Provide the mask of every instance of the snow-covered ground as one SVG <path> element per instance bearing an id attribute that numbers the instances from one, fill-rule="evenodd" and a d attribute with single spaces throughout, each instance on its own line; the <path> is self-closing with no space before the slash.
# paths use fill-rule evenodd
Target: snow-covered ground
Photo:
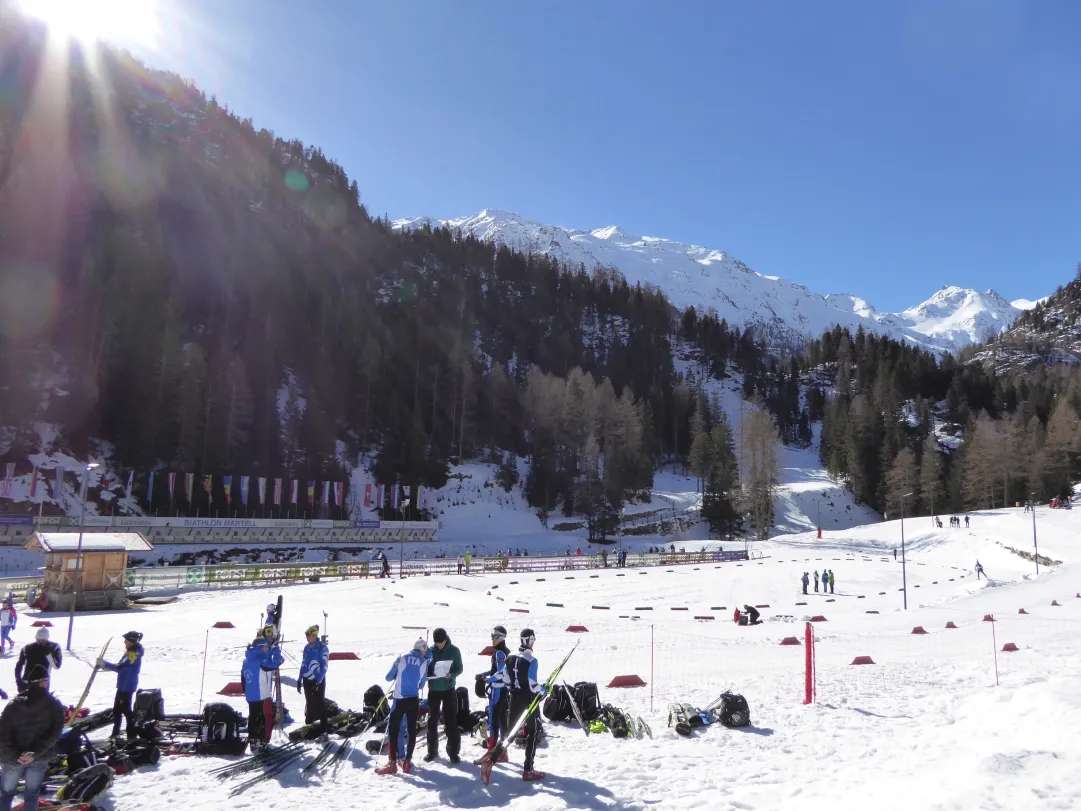
<path id="1" fill-rule="evenodd" d="M 1032 516 L 1019 511 L 973 512 L 971 529 L 933 529 L 928 518 L 905 521 L 909 610 L 902 610 L 901 565 L 891 553 L 901 543 L 899 521 L 827 532 L 820 542 L 812 532 L 779 537 L 756 547 L 768 557 L 748 563 L 576 572 L 573 576 L 506 574 L 309 584 L 285 587 L 286 687 L 293 686 L 302 628 L 328 613 L 331 650 L 356 652 L 360 659 L 331 664 L 328 695 L 344 706 L 359 707 L 364 689 L 381 681 L 392 660 L 421 633 L 402 626 L 445 627 L 464 655 L 466 687 L 488 661 L 478 655 L 493 624 L 535 628 L 542 674 L 580 639 L 564 677 L 599 682 L 602 699 L 644 717 L 653 727 L 654 739 L 617 740 L 606 734 L 586 737 L 572 724 L 551 724 L 536 763 L 550 778 L 534 786 L 519 780 L 519 749 L 484 788 L 469 761 L 480 753 L 471 739 L 464 743 L 462 764 L 421 763 L 413 776 L 378 777 L 361 746 L 333 781 L 302 778 L 299 765 L 236 800 L 238 806 L 274 811 L 300 805 L 379 808 L 646 809 L 1066 809 L 1081 805 L 1081 752 L 1075 739 L 1081 716 L 1081 540 L 1081 513 L 1040 509 L 1036 517 L 1041 553 L 1065 561 L 1033 578 L 1034 565 L 1003 547 L 1032 550 Z M 274 589 L 186 594 L 176 604 L 77 617 L 74 652 L 52 682 L 56 694 L 69 703 L 79 695 L 89 671 L 88 663 L 104 639 L 134 628 L 144 632 L 147 651 L 141 685 L 163 689 L 167 712 L 197 711 L 206 631 L 215 621 L 232 620 L 237 630 L 210 630 L 204 702 L 237 676 L 244 647 Z M 207 774 L 224 759 L 183 756 L 117 779 L 103 803 L 106 809 L 204 808 L 227 802 L 228 786 Z M 666 704 L 673 699 L 704 705 L 730 687 L 749 700 L 754 727 L 737 731 L 711 726 L 684 740 L 666 727 Z M 802 616 L 821 613 L 828 621 L 817 623 L 818 701 L 803 706 L 803 648 L 779 645 L 784 636 L 803 636 Z M 797 584 L 802 571 L 835 570 L 836 595 L 802 595 Z M 765 605 L 762 626 L 738 628 L 729 621 L 733 607 L 749 602 Z M 88 703 L 98 710 L 112 701 L 111 679 L 98 678 Z M 606 689 L 611 676 L 635 673 L 650 683 L 642 689 Z M 34 612 L 24 610 L 16 639 L 28 641 Z M 977 580 L 972 569 L 979 558 L 992 580 Z M 301 699 L 288 688 L 285 702 L 297 714 Z M 857 655 L 870 655 L 876 665 L 850 666 Z M 585 624 L 588 634 L 564 633 L 569 624 Z M 996 653 L 1006 641 L 1018 645 L 1017 653 Z"/>

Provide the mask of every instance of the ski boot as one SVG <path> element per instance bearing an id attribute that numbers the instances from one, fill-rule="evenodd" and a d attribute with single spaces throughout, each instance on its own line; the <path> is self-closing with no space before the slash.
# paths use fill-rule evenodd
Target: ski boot
<path id="1" fill-rule="evenodd" d="M 523 771 L 522 777 L 523 781 L 537 781 L 542 780 L 547 777 L 546 773 L 540 772 L 533 769 L 528 769 Z"/>
<path id="2" fill-rule="evenodd" d="M 387 775 L 396 774 L 398 771 L 397 762 L 394 760 L 388 760 L 387 764 L 375 770 L 377 775 Z"/>
<path id="3" fill-rule="evenodd" d="M 405 759 L 402 763 L 401 767 L 404 774 L 409 774 L 413 773 L 413 768 L 412 763 L 410 759 Z"/>

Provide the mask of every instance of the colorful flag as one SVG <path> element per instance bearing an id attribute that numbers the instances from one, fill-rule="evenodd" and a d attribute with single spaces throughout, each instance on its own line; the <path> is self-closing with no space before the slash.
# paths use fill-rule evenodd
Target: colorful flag
<path id="1" fill-rule="evenodd" d="M 194 473 L 187 473 L 185 476 L 185 492 L 186 500 L 190 502 L 192 501 L 194 494 Z"/>
<path id="2" fill-rule="evenodd" d="M 370 509 L 372 505 L 372 487 L 371 483 L 366 483 L 364 487 L 364 492 L 363 505 L 365 509 Z"/>
<path id="3" fill-rule="evenodd" d="M 282 478 L 275 478 L 274 493 L 274 504 L 280 506 L 281 502 L 282 492 Z"/>
<path id="4" fill-rule="evenodd" d="M 240 491 L 241 501 L 244 506 L 247 506 L 248 500 L 250 481 L 250 476 L 240 476 Z"/>
<path id="5" fill-rule="evenodd" d="M 55 469 L 55 481 L 54 496 L 59 497 L 63 486 L 63 481 L 64 471 L 63 467 L 59 466 Z"/>
<path id="6" fill-rule="evenodd" d="M 397 483 L 391 485 L 391 492 L 390 496 L 391 506 L 392 509 L 397 509 L 399 505 L 399 489 Z"/>
<path id="7" fill-rule="evenodd" d="M 322 490 L 322 504 L 330 504 L 330 482 L 324 480 Z M 337 483 L 334 484 L 337 486 Z"/>
<path id="8" fill-rule="evenodd" d="M 385 505 L 385 489 L 383 484 L 376 484 L 376 508 L 383 508 Z"/>
<path id="9" fill-rule="evenodd" d="M 203 477 L 203 487 L 205 491 L 208 496 L 208 502 L 212 503 L 212 474 L 208 474 Z"/>
<path id="10" fill-rule="evenodd" d="M 231 504 L 231 475 L 229 476 L 223 476 L 222 479 L 223 488 L 227 503 L 227 504 Z"/>
<path id="11" fill-rule="evenodd" d="M 335 503 L 338 507 L 342 507 L 343 499 L 344 483 L 340 482 L 334 482 L 334 499 Z"/>
<path id="12" fill-rule="evenodd" d="M 171 503 L 175 498 L 176 472 L 169 472 L 167 475 L 167 485 Z M 151 487 L 148 488 L 148 493 L 152 495 L 153 491 L 152 482 L 151 480 Z"/>
<path id="13" fill-rule="evenodd" d="M 313 504 L 314 499 L 315 485 L 315 480 L 307 480 L 307 500 L 309 505 Z"/>
<path id="14" fill-rule="evenodd" d="M 265 498 L 267 479 L 266 477 L 257 477 L 257 487 L 259 495 L 259 502 L 261 506 L 265 506 L 266 502 Z"/>
<path id="15" fill-rule="evenodd" d="M 15 462 L 8 462 L 5 467 L 5 475 L 2 493 L 3 497 L 10 498 L 12 493 L 12 487 L 15 469 Z"/>
<path id="16" fill-rule="evenodd" d="M 291 482 L 291 503 L 295 505 L 298 503 L 298 496 L 299 480 L 293 479 Z"/>
<path id="17" fill-rule="evenodd" d="M 154 486 L 154 482 L 156 474 L 156 471 L 151 471 L 149 475 L 148 485 L 147 487 L 146 496 L 148 504 L 153 503 Z M 172 481 L 170 481 L 170 494 L 172 491 Z"/>
<path id="18" fill-rule="evenodd" d="M 109 491 L 112 481 L 111 476 L 107 473 L 103 473 L 101 478 L 101 482 L 100 486 L 103 491 Z"/>
<path id="19" fill-rule="evenodd" d="M 403 487 L 403 501 L 407 503 L 410 499 L 410 493 L 411 491 L 410 486 L 407 485 Z"/>
<path id="20" fill-rule="evenodd" d="M 126 498 L 131 498 L 134 479 L 134 470 L 129 471 L 129 475 L 126 486 L 125 491 Z"/>
<path id="21" fill-rule="evenodd" d="M 35 465 L 33 468 L 29 491 L 29 496 L 32 500 L 36 496 L 38 476 L 38 466 Z"/>

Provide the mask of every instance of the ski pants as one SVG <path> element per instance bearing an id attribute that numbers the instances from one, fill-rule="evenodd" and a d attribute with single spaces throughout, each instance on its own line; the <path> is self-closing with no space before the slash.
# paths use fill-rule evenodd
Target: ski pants
<path id="1" fill-rule="evenodd" d="M 394 705 L 389 718 L 387 728 L 387 735 L 389 739 L 390 760 L 400 760 L 401 753 L 399 749 L 399 735 L 395 732 L 400 729 L 401 723 L 404 715 L 407 722 L 407 745 L 404 760 L 412 760 L 417 734 L 417 720 L 419 708 L 419 697 L 399 698 L 394 700 Z"/>
<path id="2" fill-rule="evenodd" d="M 835 593 L 834 590 L 834 583 L 831 579 L 829 586 L 830 592 L 831 594 Z"/>
<path id="3" fill-rule="evenodd" d="M 509 702 L 507 689 L 493 686 L 489 698 L 488 718 L 489 740 L 489 748 L 493 747 L 495 743 L 506 734 L 508 723 L 507 719 Z"/>
<path id="4" fill-rule="evenodd" d="M 328 725 L 328 721 L 325 698 L 325 680 L 321 682 L 315 682 L 305 678 L 302 683 L 305 699 L 305 724 L 312 724 L 318 721 L 322 722 L 324 732 Z"/>
<path id="5" fill-rule="evenodd" d="M 442 708 L 443 722 L 447 738 L 446 747 L 447 755 L 457 757 L 460 752 L 460 734 L 457 722 L 458 705 L 456 693 L 454 689 L 443 691 L 429 690 L 428 702 L 429 710 L 427 726 L 428 754 L 438 753 L 438 727 Z"/>
<path id="6" fill-rule="evenodd" d="M 523 770 L 528 771 L 533 770 L 536 747 L 538 742 L 538 723 L 537 712 L 533 712 L 528 717 L 523 727 L 525 731 L 526 743 Z M 517 719 L 524 713 L 535 697 L 530 692 L 512 692 L 510 699 L 510 718 Z"/>
<path id="7" fill-rule="evenodd" d="M 0 778 L 0 811 L 10 811 L 14 797 L 17 791 L 20 778 L 24 781 L 24 811 L 37 811 L 39 794 L 44 781 L 48 763 L 36 761 L 26 765 L 16 763 L 3 765 L 2 774 Z"/>
<path id="8" fill-rule="evenodd" d="M 273 702 L 270 697 L 258 702 L 249 702 L 248 735 L 251 741 L 269 742 L 273 731 L 275 715 Z"/>
<path id="9" fill-rule="evenodd" d="M 817 578 L 816 578 L 814 582 L 814 589 L 815 593 L 819 593 L 819 582 Z"/>
<path id="10" fill-rule="evenodd" d="M 122 691 L 117 690 L 115 697 L 113 708 L 113 715 L 114 719 L 112 736 L 117 737 L 120 733 L 121 721 L 126 720 L 126 731 L 129 738 L 133 737 L 134 733 L 134 717 L 132 707 L 132 692 Z"/>
<path id="11" fill-rule="evenodd" d="M 1 650 L 5 641 L 9 643 L 12 648 L 14 647 L 14 643 L 11 638 L 11 634 L 14 629 L 14 626 L 0 626 L 0 648 Z"/>

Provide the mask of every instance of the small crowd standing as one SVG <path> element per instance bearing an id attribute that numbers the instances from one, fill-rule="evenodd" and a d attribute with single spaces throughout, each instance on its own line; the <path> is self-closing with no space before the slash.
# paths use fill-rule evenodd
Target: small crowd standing
<path id="1" fill-rule="evenodd" d="M 821 583 L 821 591 L 824 593 L 834 593 L 835 583 L 835 576 L 831 569 L 826 571 L 825 569 L 820 573 L 816 570 L 813 574 L 814 592 L 819 593 Z M 812 575 L 805 571 L 801 578 L 803 594 L 808 594 L 808 588 L 812 579 Z"/>

